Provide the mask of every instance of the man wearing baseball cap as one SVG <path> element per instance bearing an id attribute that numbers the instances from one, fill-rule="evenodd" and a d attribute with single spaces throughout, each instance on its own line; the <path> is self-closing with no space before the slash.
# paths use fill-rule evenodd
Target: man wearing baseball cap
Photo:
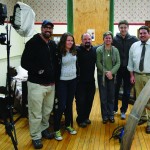
<path id="1" fill-rule="evenodd" d="M 48 131 L 49 124 L 49 120 L 50 114 L 53 108 L 54 101 L 55 83 L 55 64 L 54 66 L 55 59 L 56 45 L 54 41 L 50 40 L 51 34 L 52 36 L 54 24 L 48 20 L 44 20 L 41 27 L 41 31 L 40 35 L 39 33 L 35 35 L 26 43 L 25 48 L 22 55 L 21 62 L 21 66 L 28 71 L 28 79 L 27 83 L 28 87 L 28 104 L 29 122 L 30 136 L 31 134 L 32 142 L 33 144 L 35 149 L 39 149 L 43 147 L 43 145 L 41 141 L 42 138 L 50 139 L 54 136 Z"/>
<path id="2" fill-rule="evenodd" d="M 47 27 L 45 26 L 50 25 L 53 29 L 54 25 L 51 21 L 45 20 L 44 20 L 42 24 L 42 27 Z"/>

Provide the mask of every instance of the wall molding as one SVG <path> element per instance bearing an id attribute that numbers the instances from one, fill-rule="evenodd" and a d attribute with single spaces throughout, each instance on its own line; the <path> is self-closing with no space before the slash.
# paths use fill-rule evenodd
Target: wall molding
<path id="1" fill-rule="evenodd" d="M 129 23 L 129 25 L 145 25 L 145 23 Z M 114 25 L 118 25 L 118 23 L 114 23 Z"/>

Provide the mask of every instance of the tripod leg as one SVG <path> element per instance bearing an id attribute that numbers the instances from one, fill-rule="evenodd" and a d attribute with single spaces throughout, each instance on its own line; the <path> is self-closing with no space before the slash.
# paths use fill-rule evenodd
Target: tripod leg
<path id="1" fill-rule="evenodd" d="M 12 107 L 7 107 L 8 111 L 9 109 L 9 113 L 10 117 L 9 115 L 10 119 L 9 117 L 10 121 L 7 120 L 7 110 L 5 110 L 5 112 L 3 114 L 3 118 L 6 131 L 6 132 L 10 137 L 12 141 L 13 145 L 15 149 L 16 150 L 18 150 L 17 146 L 18 142 L 17 141 L 15 128 L 12 114 Z M 13 133 L 14 131 L 14 137 L 13 135 L 12 131 Z"/>
<path id="2" fill-rule="evenodd" d="M 18 144 L 16 138 L 16 134 L 15 130 L 14 125 L 13 125 L 10 123 L 6 121 L 5 122 L 5 128 L 7 133 L 10 137 L 12 141 L 13 145 L 15 149 L 16 150 L 18 150 L 17 145 Z M 15 135 L 15 139 L 13 136 L 12 131 L 14 131 Z"/>
<path id="3" fill-rule="evenodd" d="M 10 118 L 9 116 L 10 120 L 10 123 L 9 123 L 11 127 L 11 131 L 13 131 L 14 132 L 14 138 L 13 139 L 15 140 L 16 146 L 18 144 L 17 140 L 15 127 L 13 117 L 13 107 L 11 105 L 9 109 L 10 111 L 9 110 L 10 116 Z M 13 135 L 12 132 L 11 133 L 11 135 Z"/>

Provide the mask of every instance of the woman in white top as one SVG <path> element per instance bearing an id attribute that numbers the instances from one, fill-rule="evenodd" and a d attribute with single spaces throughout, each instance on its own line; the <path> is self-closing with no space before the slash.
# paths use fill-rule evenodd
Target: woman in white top
<path id="1" fill-rule="evenodd" d="M 58 99 L 58 108 L 55 107 L 54 112 L 54 127 L 55 135 L 54 135 L 56 140 L 61 140 L 63 139 L 61 135 L 60 128 L 60 124 L 63 112 L 65 115 L 65 126 L 67 131 L 72 135 L 78 133 L 71 127 L 72 115 L 72 105 L 76 89 L 77 79 L 76 80 L 77 74 L 77 68 L 76 61 L 77 63 L 76 50 L 75 43 L 73 35 L 69 33 L 64 33 L 61 38 L 59 43 L 58 43 L 57 62 L 57 70 L 56 77 L 57 75 L 56 88 L 56 96 Z"/>

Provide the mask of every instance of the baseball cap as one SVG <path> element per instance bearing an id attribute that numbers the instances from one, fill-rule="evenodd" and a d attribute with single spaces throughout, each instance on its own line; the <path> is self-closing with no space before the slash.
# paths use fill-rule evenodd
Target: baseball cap
<path id="1" fill-rule="evenodd" d="M 42 24 L 42 27 L 45 27 L 47 25 L 52 25 L 50 26 L 54 27 L 54 24 L 51 22 L 52 21 L 44 20 Z"/>

